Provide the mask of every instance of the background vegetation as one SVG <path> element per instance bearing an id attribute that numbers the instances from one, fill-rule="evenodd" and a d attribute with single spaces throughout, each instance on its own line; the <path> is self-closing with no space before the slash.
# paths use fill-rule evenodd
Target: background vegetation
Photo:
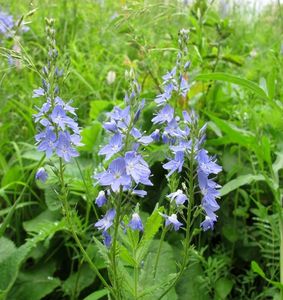
<path id="1" fill-rule="evenodd" d="M 282 209 L 278 203 L 283 163 L 282 45 L 283 11 L 278 5 L 268 6 L 259 13 L 238 6 L 202 0 L 197 0 L 188 6 L 181 1 L 115 1 L 109 0 L 9 1 L 1 0 L 1 9 L 19 18 L 36 8 L 34 13 L 25 19 L 30 29 L 19 37 L 1 39 L 0 84 L 0 218 L 4 223 L 12 208 L 15 209 L 5 233 L 0 229 L 0 298 L 25 300 L 46 299 L 99 299 L 107 295 L 99 280 L 85 262 L 70 233 L 61 212 L 61 205 L 51 188 L 34 181 L 32 173 L 41 157 L 34 145 L 35 128 L 32 117 L 41 100 L 32 98 L 32 91 L 41 84 L 37 72 L 45 64 L 47 52 L 44 17 L 54 17 L 60 59 L 67 75 L 62 92 L 64 99 L 74 99 L 82 132 L 84 146 L 80 148 L 81 157 L 67 168 L 67 174 L 72 180 L 70 201 L 77 232 L 89 254 L 103 272 L 105 267 L 93 242 L 95 214 L 87 214 L 98 192 L 90 177 L 93 171 L 102 162 L 97 153 L 104 138 L 101 122 L 105 119 L 105 113 L 123 100 L 127 83 L 124 74 L 131 66 L 137 72 L 146 104 L 143 116 L 148 131 L 151 127 L 151 119 L 155 106 L 153 100 L 158 93 L 162 77 L 176 61 L 178 31 L 182 28 L 190 29 L 189 53 L 191 89 L 187 98 L 179 100 L 184 109 L 194 108 L 203 121 L 209 122 L 207 149 L 216 155 L 223 169 L 218 181 L 223 185 L 218 222 L 214 231 L 203 233 L 194 242 L 194 248 L 191 252 L 191 263 L 175 290 L 176 299 L 184 300 L 229 299 L 280 299 L 278 286 L 279 276 L 280 240 L 279 220 Z M 152 179 L 160 184 L 158 189 L 149 190 L 151 201 L 141 203 L 144 213 L 151 210 L 167 191 L 165 173 L 161 165 L 165 158 L 162 148 L 154 147 L 151 151 L 150 165 L 159 175 Z M 176 232 L 166 241 L 174 248 L 173 255 L 178 256 L 178 241 L 181 237 Z M 165 250 L 161 264 L 165 273 L 172 257 Z M 109 71 L 115 72 L 115 81 L 109 82 Z M 14 56 L 14 65 L 8 63 L 8 55 Z M 21 201 L 13 208 L 13 203 L 20 197 Z M 15 44 L 21 52 L 15 52 Z"/>

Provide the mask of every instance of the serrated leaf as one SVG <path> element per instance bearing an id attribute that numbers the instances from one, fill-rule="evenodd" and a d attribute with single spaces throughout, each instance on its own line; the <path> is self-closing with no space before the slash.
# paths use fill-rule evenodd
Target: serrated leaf
<path id="1" fill-rule="evenodd" d="M 162 223 L 162 218 L 159 213 L 159 209 L 155 209 L 152 214 L 147 220 L 142 238 L 138 247 L 137 252 L 136 258 L 138 263 L 140 263 L 144 257 L 154 237 L 158 231 Z"/>

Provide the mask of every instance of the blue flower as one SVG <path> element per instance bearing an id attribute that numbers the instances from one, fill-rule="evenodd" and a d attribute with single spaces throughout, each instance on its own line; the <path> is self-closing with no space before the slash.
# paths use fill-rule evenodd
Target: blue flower
<path id="1" fill-rule="evenodd" d="M 99 230 L 103 230 L 104 232 L 108 230 L 113 224 L 113 223 L 116 213 L 115 209 L 111 209 L 107 211 L 104 217 L 100 220 L 96 222 L 94 226 L 98 228 Z"/>
<path id="2" fill-rule="evenodd" d="M 33 94 L 32 98 L 35 98 L 40 97 L 45 95 L 45 93 L 44 89 L 40 87 L 40 88 L 33 90 Z"/>
<path id="3" fill-rule="evenodd" d="M 100 191 L 95 201 L 95 203 L 96 203 L 98 207 L 102 207 L 107 201 L 107 199 L 105 195 L 105 192 L 104 191 Z"/>
<path id="4" fill-rule="evenodd" d="M 141 183 L 145 185 L 152 185 L 151 181 L 149 179 L 151 173 L 149 168 L 147 164 L 143 159 L 142 156 L 133 151 L 130 151 L 125 154 L 125 156 L 126 170 L 127 174 L 131 176 L 137 184 Z"/>
<path id="5" fill-rule="evenodd" d="M 118 192 L 121 187 L 125 186 L 127 187 L 131 185 L 131 178 L 126 172 L 126 166 L 125 159 L 121 157 L 119 157 L 111 162 L 107 171 L 94 176 L 94 178 L 98 179 L 98 183 L 102 186 L 111 186 L 113 192 Z"/>
<path id="6" fill-rule="evenodd" d="M 131 131 L 131 135 L 135 138 L 137 142 L 143 144 L 143 145 L 147 145 L 153 142 L 153 138 L 150 136 L 143 136 L 140 131 L 136 128 L 134 126 Z"/>
<path id="7" fill-rule="evenodd" d="M 147 192 L 143 190 L 138 190 L 134 189 L 133 191 L 132 189 L 132 194 L 138 196 L 142 198 L 147 195 Z"/>
<path id="8" fill-rule="evenodd" d="M 4 35 L 4 36 L 8 37 L 10 32 L 13 28 L 14 27 L 14 23 L 13 16 L 7 14 L 6 12 L 0 11 L 0 34 Z"/>
<path id="9" fill-rule="evenodd" d="M 39 151 L 43 151 L 46 153 L 46 157 L 48 158 L 52 155 L 55 144 L 57 138 L 55 133 L 51 127 L 47 127 L 46 130 L 36 135 L 36 139 L 39 143 L 40 142 L 37 148 Z"/>
<path id="10" fill-rule="evenodd" d="M 139 213 L 133 213 L 132 218 L 128 225 L 130 228 L 134 230 L 143 231 L 143 226 L 142 221 L 139 215 L 137 214 Z"/>
<path id="11" fill-rule="evenodd" d="M 106 231 L 104 231 L 103 230 L 102 235 L 104 239 L 103 240 L 104 244 L 108 249 L 111 245 L 112 239 L 110 234 Z"/>
<path id="12" fill-rule="evenodd" d="M 43 182 L 43 183 L 46 182 L 46 181 L 48 177 L 48 175 L 46 171 L 42 166 L 41 168 L 39 168 L 35 175 L 36 180 L 39 180 Z"/>
<path id="13" fill-rule="evenodd" d="M 177 205 L 183 205 L 187 200 L 187 196 L 184 194 L 182 190 L 178 189 L 177 191 L 172 193 L 166 196 L 172 201 L 175 201 Z"/>
<path id="14" fill-rule="evenodd" d="M 174 230 L 177 231 L 178 231 L 181 226 L 183 225 L 182 223 L 178 221 L 177 216 L 176 214 L 171 214 L 173 215 L 169 216 L 165 214 L 161 214 L 165 219 L 165 226 L 167 227 L 171 225 L 173 225 Z"/>
<path id="15" fill-rule="evenodd" d="M 182 96 L 185 97 L 187 94 L 190 88 L 188 83 L 186 79 L 183 77 L 181 78 L 180 87 L 180 91 Z"/>
<path id="16" fill-rule="evenodd" d="M 164 93 L 160 94 L 155 98 L 155 102 L 158 106 L 162 105 L 168 101 L 171 97 L 172 96 L 172 92 L 174 89 L 174 85 L 172 83 L 168 83 L 170 84 L 165 85 L 164 89 Z"/>
<path id="17" fill-rule="evenodd" d="M 215 161 L 211 160 L 213 159 L 207 155 L 207 151 L 203 149 L 202 149 L 198 152 L 197 159 L 200 170 L 205 174 L 208 175 L 212 173 L 213 174 L 218 174 L 222 169 L 222 167 L 216 164 Z"/>
<path id="18" fill-rule="evenodd" d="M 198 153 L 196 158 L 198 163 L 198 171 L 197 169 L 199 187 L 203 196 L 201 204 L 204 211 L 206 215 L 205 220 L 200 224 L 204 231 L 209 229 L 213 229 L 214 224 L 217 220 L 217 216 L 214 212 L 220 208 L 216 200 L 217 197 L 219 197 L 219 193 L 218 189 L 220 186 L 215 182 L 207 177 L 211 174 L 216 174 L 221 171 L 221 167 L 207 155 L 207 150 L 201 149 Z"/>
<path id="19" fill-rule="evenodd" d="M 152 120 L 153 123 L 155 124 L 159 123 L 161 124 L 165 122 L 169 122 L 168 123 L 174 118 L 174 109 L 168 104 L 165 106 L 164 106 Z"/>
<path id="20" fill-rule="evenodd" d="M 155 141 L 158 142 L 160 139 L 160 130 L 159 129 L 155 129 L 155 131 L 151 134 L 151 138 Z"/>
<path id="21" fill-rule="evenodd" d="M 184 153 L 185 152 L 179 151 L 175 153 L 175 158 L 163 165 L 163 168 L 170 171 L 167 176 L 171 176 L 174 172 L 178 170 L 179 174 L 182 170 L 182 169 L 184 161 Z"/>
<path id="22" fill-rule="evenodd" d="M 215 216 L 215 219 L 212 218 L 207 215 L 206 217 L 205 215 L 205 219 L 200 225 L 204 231 L 206 231 L 210 229 L 212 230 L 214 227 L 214 223 L 217 219 Z"/>
<path id="23" fill-rule="evenodd" d="M 116 133 L 111 139 L 109 143 L 109 145 L 104 146 L 99 152 L 98 154 L 101 155 L 106 155 L 105 159 L 108 160 L 115 154 L 121 150 L 123 146 L 123 142 L 122 144 L 123 139 L 122 135 L 120 133 Z"/>
<path id="24" fill-rule="evenodd" d="M 71 143 L 71 139 L 69 134 L 67 133 L 69 132 L 59 132 L 59 136 L 55 146 L 57 155 L 62 158 L 67 162 L 69 162 L 70 161 L 72 157 L 76 157 L 80 155 L 79 154 L 73 147 Z"/>
<path id="25" fill-rule="evenodd" d="M 166 82 L 171 80 L 174 79 L 174 78 L 176 74 L 176 67 L 174 67 L 174 68 L 162 77 L 162 79 Z"/>

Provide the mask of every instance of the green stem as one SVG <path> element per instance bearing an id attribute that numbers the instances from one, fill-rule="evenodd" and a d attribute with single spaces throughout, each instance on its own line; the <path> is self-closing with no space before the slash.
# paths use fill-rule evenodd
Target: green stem
<path id="1" fill-rule="evenodd" d="M 191 216 L 192 208 L 194 204 L 194 142 L 193 140 L 192 144 L 190 156 L 189 167 L 189 189 L 188 208 L 187 212 L 186 229 L 186 233 L 184 251 L 183 261 L 177 276 L 172 282 L 169 286 L 162 294 L 158 299 L 159 300 L 160 300 L 174 287 L 181 277 L 186 268 L 188 261 L 189 249 L 191 238 L 190 230 L 191 222 Z"/>
<path id="2" fill-rule="evenodd" d="M 112 258 L 114 282 L 114 287 L 117 295 L 117 299 L 122 299 L 121 296 L 121 292 L 119 288 L 119 282 L 117 270 L 116 252 L 118 231 L 120 221 L 121 209 L 122 191 L 120 191 L 120 196 L 117 203 L 115 220 L 114 229 L 113 243 L 112 250 Z"/>
<path id="3" fill-rule="evenodd" d="M 138 270 L 139 272 L 138 268 L 138 264 L 136 263 L 135 263 L 134 270 L 134 291 L 135 299 L 138 299 L 138 276 L 139 278 Z"/>
<path id="4" fill-rule="evenodd" d="M 165 226 L 164 225 L 160 239 L 158 250 L 155 263 L 154 267 L 154 271 L 153 275 L 155 279 L 156 274 L 159 261 L 161 251 L 163 242 L 166 234 L 166 230 L 167 231 Z"/>
<path id="5" fill-rule="evenodd" d="M 76 164 L 80 173 L 80 175 L 83 181 L 84 187 L 85 185 L 86 193 L 86 200 L 87 204 L 86 213 L 85 227 L 87 227 L 89 219 L 91 206 L 92 200 L 90 196 L 89 188 L 88 187 L 83 174 L 80 166 L 77 159 L 75 159 Z M 94 212 L 97 220 L 99 217 L 95 207 L 93 205 Z"/>
<path id="6" fill-rule="evenodd" d="M 101 274 L 85 250 L 78 237 L 73 226 L 72 219 L 70 213 L 70 208 L 67 199 L 67 192 L 64 180 L 64 170 L 62 158 L 60 158 L 59 161 L 60 166 L 59 167 L 59 177 L 61 185 L 61 196 L 63 201 L 63 205 L 65 212 L 67 221 L 72 234 L 75 241 L 76 241 L 77 245 L 82 253 L 84 258 L 101 281 L 103 285 L 107 288 L 112 295 L 113 295 L 114 299 L 117 299 L 112 289 Z"/>
<path id="7" fill-rule="evenodd" d="M 34 169 L 30 174 L 26 182 L 26 184 L 22 190 L 19 196 L 14 203 L 10 209 L 8 214 L 4 220 L 0 228 L 0 237 L 2 237 L 5 232 L 6 229 L 16 209 L 16 208 L 22 199 L 23 196 L 31 181 L 34 177 L 37 170 L 45 159 L 45 154 L 40 160 Z"/>

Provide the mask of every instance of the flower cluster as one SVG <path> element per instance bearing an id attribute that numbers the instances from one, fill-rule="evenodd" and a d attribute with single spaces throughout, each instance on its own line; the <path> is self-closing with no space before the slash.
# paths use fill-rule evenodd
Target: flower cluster
<path id="1" fill-rule="evenodd" d="M 3 11 L 0 11 L 0 34 L 4 36 L 5 37 L 9 37 L 10 35 L 10 33 L 14 26 L 14 23 L 13 16 L 10 15 Z"/>
<path id="2" fill-rule="evenodd" d="M 1 35 L 6 38 L 8 38 L 14 35 L 15 30 L 18 29 L 22 32 L 25 32 L 29 30 L 29 27 L 25 25 L 21 22 L 20 25 L 18 22 L 14 21 L 14 17 L 6 12 L 5 12 L 0 9 L 0 35 Z M 20 26 L 20 28 L 15 28 L 18 26 Z"/>
<path id="3" fill-rule="evenodd" d="M 198 182 L 200 190 L 202 194 L 202 201 L 201 205 L 206 214 L 205 219 L 201 224 L 202 229 L 205 231 L 209 229 L 213 229 L 214 223 L 217 219 L 215 212 L 219 209 L 219 206 L 215 199 L 220 195 L 218 189 L 220 186 L 215 182 L 211 179 L 209 179 L 209 174 L 217 174 L 223 169 L 218 165 L 217 165 L 213 158 L 208 155 L 206 149 L 202 149 L 197 152 L 196 158 L 198 165 L 197 171 L 198 177 Z"/>
<path id="4" fill-rule="evenodd" d="M 216 174 L 221 171 L 221 167 L 217 165 L 213 158 L 209 157 L 206 150 L 202 149 L 202 144 L 205 138 L 205 126 L 199 129 L 198 119 L 194 112 L 189 113 L 186 111 L 182 111 L 182 118 L 176 115 L 174 108 L 169 103 L 174 92 L 176 97 L 185 97 L 189 89 L 189 85 L 186 79 L 186 73 L 190 64 L 189 62 L 184 62 L 187 51 L 186 47 L 188 36 L 186 30 L 181 30 L 179 38 L 179 44 L 180 50 L 177 56 L 176 66 L 163 77 L 163 81 L 164 92 L 156 97 L 155 101 L 161 109 L 152 120 L 153 124 L 161 124 L 162 136 L 162 141 L 168 145 L 172 155 L 168 162 L 163 165 L 164 169 L 168 170 L 167 179 L 175 172 L 181 173 L 184 167 L 190 165 L 190 160 L 193 161 L 194 169 L 188 172 L 197 172 L 199 188 L 203 196 L 201 206 L 206 215 L 205 220 L 201 223 L 201 227 L 205 230 L 213 228 L 213 225 L 217 218 L 215 211 L 220 208 L 215 199 L 219 196 L 218 190 L 219 186 L 213 180 L 209 178 L 210 174 Z M 178 230 L 183 224 L 177 220 L 177 212 L 181 212 L 183 204 L 187 201 L 191 201 L 185 191 L 179 189 L 167 196 L 171 202 L 175 203 L 176 212 L 170 215 L 162 214 L 166 221 L 165 226 L 173 225 L 174 230 Z M 171 208 L 170 213 L 173 213 Z"/>
<path id="5" fill-rule="evenodd" d="M 71 159 L 71 158 L 79 155 L 75 147 L 81 145 L 80 129 L 76 121 L 77 117 L 75 112 L 75 108 L 71 106 L 72 101 L 64 102 L 59 96 L 58 80 L 62 75 L 62 71 L 59 70 L 56 65 L 56 61 L 58 53 L 55 47 L 54 29 L 51 27 L 52 23 L 47 28 L 50 44 L 48 53 L 49 59 L 47 65 L 43 68 L 42 75 L 42 87 L 33 90 L 33 98 L 44 97 L 46 101 L 41 108 L 35 107 L 39 111 L 34 116 L 34 120 L 37 126 L 39 132 L 35 137 L 37 145 L 37 149 L 40 151 L 45 152 L 47 158 L 51 157 L 53 153 L 56 153 L 58 157 L 62 158 L 68 163 Z"/>
<path id="6" fill-rule="evenodd" d="M 135 196 L 143 197 L 147 194 L 145 190 L 137 188 L 140 185 L 152 186 L 150 178 L 151 172 L 148 165 L 142 155 L 141 149 L 149 144 L 153 141 L 153 137 L 144 134 L 136 125 L 144 105 L 144 100 L 139 102 L 140 87 L 134 77 L 131 82 L 130 92 L 126 93 L 125 100 L 126 108 L 114 107 L 112 112 L 108 113 L 108 119 L 103 126 L 110 136 L 109 143 L 100 149 L 99 154 L 105 156 L 106 161 L 111 160 L 107 169 L 100 173 L 94 175 L 93 177 L 100 186 L 104 187 L 107 191 L 100 191 L 96 200 L 96 204 L 100 207 L 108 203 L 110 207 L 116 204 L 119 193 L 126 193 L 128 197 Z M 108 247 L 111 241 L 109 230 L 111 226 L 101 226 L 101 224 L 109 224 L 109 213 L 111 220 L 115 218 L 114 213 L 116 209 L 110 208 L 105 215 L 103 219 L 99 220 L 94 226 L 103 231 L 104 241 Z M 142 231 L 143 227 L 141 220 L 137 212 L 132 214 L 132 218 L 128 225 L 131 229 Z M 107 200 L 107 198 L 112 199 L 112 202 Z"/>

